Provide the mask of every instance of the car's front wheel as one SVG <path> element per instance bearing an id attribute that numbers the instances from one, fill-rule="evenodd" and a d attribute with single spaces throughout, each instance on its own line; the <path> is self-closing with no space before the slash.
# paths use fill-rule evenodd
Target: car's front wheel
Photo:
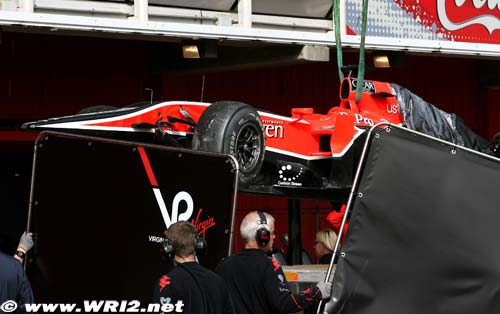
<path id="1" fill-rule="evenodd" d="M 226 153 L 234 156 L 238 161 L 240 170 L 239 181 L 240 186 L 245 187 L 249 186 L 258 174 L 263 164 L 265 147 L 262 124 L 261 120 L 256 110 L 250 106 L 243 103 L 226 101 L 212 103 L 203 113 L 196 126 L 193 138 L 193 149 L 203 151 Z"/>

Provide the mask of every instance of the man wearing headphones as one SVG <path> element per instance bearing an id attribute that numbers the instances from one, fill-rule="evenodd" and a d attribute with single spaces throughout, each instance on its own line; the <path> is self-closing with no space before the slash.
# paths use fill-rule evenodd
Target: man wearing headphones
<path id="1" fill-rule="evenodd" d="M 162 276 L 158 281 L 155 287 L 154 294 L 154 302 L 161 304 L 163 309 L 165 304 L 171 304 L 170 308 L 173 312 L 177 312 L 199 314 L 235 314 L 234 308 L 229 296 L 226 284 L 222 278 L 213 272 L 197 263 L 196 256 L 196 251 L 203 251 L 206 244 L 202 238 L 199 238 L 196 228 L 190 223 L 186 221 L 182 221 L 171 225 L 169 229 L 165 231 L 166 240 L 164 244 L 165 252 L 172 260 L 175 267 L 166 275 Z"/>
<path id="2" fill-rule="evenodd" d="M 292 292 L 281 267 L 277 261 L 266 254 L 272 250 L 274 236 L 274 219 L 270 214 L 254 211 L 246 215 L 242 221 L 240 228 L 240 232 L 244 242 L 245 248 L 236 254 L 222 260 L 217 267 L 216 272 L 223 277 L 227 284 L 237 313 L 242 314 L 256 313 L 260 314 L 273 313 L 292 313 L 301 311 L 317 304 L 318 300 L 330 298 L 331 283 L 319 282 L 316 287 L 309 288 L 297 294 Z"/>

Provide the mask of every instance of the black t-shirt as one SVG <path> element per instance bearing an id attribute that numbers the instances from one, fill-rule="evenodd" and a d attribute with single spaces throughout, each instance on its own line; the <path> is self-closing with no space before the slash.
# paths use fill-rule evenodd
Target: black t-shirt
<path id="1" fill-rule="evenodd" d="M 331 252 L 326 254 L 322 256 L 321 256 L 318 263 L 321 264 L 330 264 L 331 259 L 333 255 L 333 252 Z"/>
<path id="2" fill-rule="evenodd" d="M 157 282 L 154 291 L 154 302 L 162 304 L 169 303 L 175 305 L 180 301 L 183 305 L 182 309 L 182 313 L 203 314 L 235 314 L 233 305 L 230 299 L 226 284 L 222 278 L 213 272 L 207 269 L 195 262 L 186 262 L 172 269 L 168 274 L 161 277 Z"/>
<path id="3" fill-rule="evenodd" d="M 34 299 L 31 286 L 25 273 L 21 263 L 12 257 L 4 254 L 0 252 L 0 305 L 9 300 L 12 300 L 17 302 L 19 306 L 19 310 L 21 313 L 25 313 L 25 304 L 29 304 L 34 303 Z"/>
<path id="4" fill-rule="evenodd" d="M 263 314 L 271 313 L 275 314 L 280 313 L 294 313 L 310 307 L 316 305 L 317 301 L 321 300 L 321 293 L 317 287 L 309 288 L 297 294 L 292 292 L 288 283 L 285 278 L 282 268 L 276 260 L 266 255 L 262 250 L 256 249 L 244 249 L 237 254 L 227 257 L 221 261 L 217 267 L 216 272 L 223 277 L 226 282 L 236 310 L 237 314 L 248 314 L 252 313 Z"/>

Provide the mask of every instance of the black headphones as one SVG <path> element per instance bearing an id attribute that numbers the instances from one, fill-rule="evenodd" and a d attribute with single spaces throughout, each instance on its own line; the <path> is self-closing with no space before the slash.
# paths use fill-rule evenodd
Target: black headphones
<path id="1" fill-rule="evenodd" d="M 489 147 L 495 157 L 500 157 L 500 131 L 493 136 L 493 137 L 490 143 L 490 145 Z"/>
<path id="2" fill-rule="evenodd" d="M 197 236 L 194 244 L 195 254 L 198 256 L 205 255 L 207 248 L 207 244 L 206 240 L 202 237 Z M 162 243 L 165 255 L 172 259 L 175 254 L 175 251 L 173 246 L 169 239 L 164 239 L 163 243 Z"/>
<path id="3" fill-rule="evenodd" d="M 202 296 L 203 300 L 203 309 L 204 307 L 203 313 L 208 313 L 208 306 L 207 297 L 205 292 L 202 288 L 198 279 L 186 266 L 181 263 L 180 262 L 177 266 L 186 271 L 192 278 L 195 282 Z M 202 237 L 197 236 L 195 242 L 194 246 L 195 250 L 195 254 L 198 256 L 206 254 L 207 244 L 206 240 Z M 169 239 L 165 238 L 162 244 L 163 244 L 164 253 L 171 261 L 175 255 L 175 251 L 172 244 Z"/>
<path id="4" fill-rule="evenodd" d="M 259 228 L 256 232 L 255 238 L 259 246 L 266 246 L 269 242 L 271 238 L 271 234 L 269 230 L 263 226 L 263 227 Z M 261 212 L 257 212 L 258 216 L 259 216 L 259 220 L 257 220 L 257 224 L 260 225 L 267 225 L 267 220 L 265 214 Z"/>
<path id="5" fill-rule="evenodd" d="M 490 145 L 490 149 L 496 157 L 500 157 L 500 142 L 492 142 Z"/>

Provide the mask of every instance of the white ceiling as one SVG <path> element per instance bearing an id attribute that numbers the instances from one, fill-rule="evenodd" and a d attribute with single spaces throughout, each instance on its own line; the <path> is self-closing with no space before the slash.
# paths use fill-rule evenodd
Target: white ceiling
<path id="1" fill-rule="evenodd" d="M 252 13 L 286 16 L 317 18 L 324 18 L 328 15 L 333 3 L 331 0 L 252 0 Z M 237 7 L 237 0 L 149 0 L 150 4 L 165 6 L 171 6 L 189 8 L 229 12 Z"/>

